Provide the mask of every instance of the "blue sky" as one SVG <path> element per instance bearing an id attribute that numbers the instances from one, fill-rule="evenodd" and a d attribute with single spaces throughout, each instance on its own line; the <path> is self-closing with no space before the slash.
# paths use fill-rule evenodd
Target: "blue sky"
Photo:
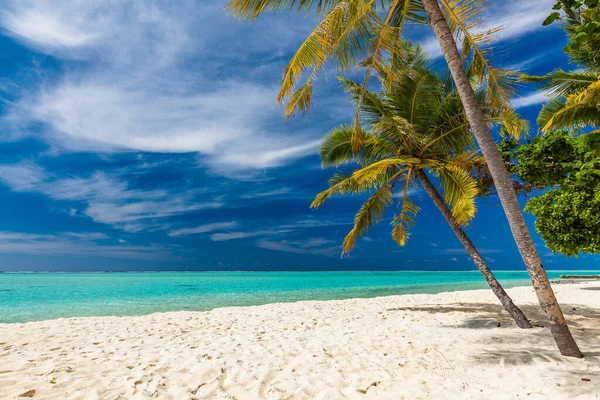
<path id="1" fill-rule="evenodd" d="M 362 198 L 335 199 L 316 211 L 308 209 L 314 195 L 325 188 L 332 170 L 321 170 L 316 152 L 320 137 L 332 127 L 351 120 L 353 112 L 337 82 L 335 69 L 325 70 L 319 77 L 311 116 L 283 122 L 281 108 L 274 103 L 282 70 L 294 51 L 316 21 L 303 15 L 267 15 L 250 24 L 227 17 L 223 11 L 224 1 L 182 2 L 118 1 L 109 4 L 93 1 L 68 2 L 7 0 L 0 16 L 1 121 L 0 151 L 0 270 L 105 270 L 384 269 L 474 269 L 463 248 L 423 192 L 413 194 L 422 209 L 408 245 L 400 249 L 390 238 L 390 217 L 370 232 L 348 257 L 340 258 L 340 246 Z M 515 1 L 490 3 L 489 21 L 505 26 L 494 46 L 494 64 L 542 74 L 556 67 L 571 68 L 562 50 L 566 40 L 560 28 L 540 26 L 555 1 Z M 479 204 L 479 212 L 468 233 L 494 269 L 523 269 L 501 208 L 493 198 Z M 535 240 L 547 268 L 594 268 L 600 257 L 584 255 L 577 260 L 551 254 L 534 231 Z M 545 96 L 534 87 L 524 86 L 514 104 L 522 115 L 533 121 Z M 439 49 L 429 30 L 413 29 L 407 33 L 441 63 Z M 533 219 L 526 217 L 533 232 Z"/>

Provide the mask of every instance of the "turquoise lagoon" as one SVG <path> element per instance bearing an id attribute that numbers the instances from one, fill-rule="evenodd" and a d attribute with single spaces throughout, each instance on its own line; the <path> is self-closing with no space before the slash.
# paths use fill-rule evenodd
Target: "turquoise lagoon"
<path id="1" fill-rule="evenodd" d="M 486 288 L 485 281 L 478 271 L 339 271 L 335 272 L 150 272 L 126 273 L 0 273 L 0 323 L 22 322 L 69 317 L 117 315 L 141 315 L 157 312 L 186 310 L 203 311 L 220 307 L 257 305 L 269 303 L 305 300 L 324 300 L 451 291 Z M 505 287 L 511 287 L 530 284 L 526 271 L 499 271 L 495 274 Z M 548 271 L 549 278 L 557 278 L 561 274 L 597 274 L 597 271 Z"/>

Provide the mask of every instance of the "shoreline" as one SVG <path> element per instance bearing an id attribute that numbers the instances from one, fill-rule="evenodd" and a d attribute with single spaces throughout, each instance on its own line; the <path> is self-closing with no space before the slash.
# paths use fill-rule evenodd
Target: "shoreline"
<path id="1" fill-rule="evenodd" d="M 138 270 L 133 270 L 113 271 L 109 270 L 101 271 L 9 271 L 0 271 L 0 274 L 86 274 L 131 273 L 271 273 L 311 273 L 318 272 L 327 273 L 370 272 L 403 272 L 408 273 L 413 272 L 417 273 L 428 272 L 447 272 L 451 273 L 456 272 L 480 272 L 477 268 L 471 269 L 450 270 L 442 269 L 428 269 L 424 270 L 412 269 L 400 270 L 402 269 L 362 269 L 340 270 L 316 270 L 312 269 L 300 270 L 285 269 L 261 270 Z M 566 272 L 570 273 L 575 272 L 600 272 L 596 269 L 567 270 L 561 269 L 545 269 L 546 272 Z M 495 269 L 494 272 L 528 272 L 524 269 Z"/>
<path id="2" fill-rule="evenodd" d="M 318 301 L 357 298 L 365 298 L 422 293 L 433 294 L 450 291 L 484 289 L 488 288 L 479 271 L 425 272 L 412 271 L 388 272 L 362 272 L 214 273 L 146 273 L 4 274 L 0 275 L 0 323 L 12 323 L 74 317 L 99 316 L 136 316 L 168 311 L 207 311 L 217 308 L 236 306 L 246 306 L 312 300 Z M 505 288 L 531 285 L 526 271 L 507 272 L 497 271 L 497 277 Z M 563 273 L 550 271 L 549 276 L 553 280 Z"/>
<path id="3" fill-rule="evenodd" d="M 457 289 L 452 291 L 444 291 L 433 293 L 417 293 L 397 294 L 368 297 L 355 297 L 323 300 L 317 299 L 309 299 L 273 302 L 260 304 L 216 307 L 209 310 L 181 310 L 159 311 L 152 312 L 145 314 L 117 315 L 100 315 L 80 316 L 62 317 L 19 322 L 0 322 L 0 327 L 8 325 L 38 323 L 63 320 L 75 320 L 93 318 L 130 318 L 147 317 L 164 314 L 170 314 L 189 313 L 193 314 L 202 313 L 210 313 L 216 310 L 231 309 L 231 310 L 250 309 L 258 307 L 275 306 L 282 306 L 300 303 L 309 303 L 322 302 L 326 303 L 347 301 L 389 299 L 393 300 L 397 297 L 414 296 L 428 296 L 449 295 L 462 292 L 486 292 L 491 289 Z M 594 282 L 592 281 L 576 281 L 571 279 L 562 281 L 551 281 L 552 284 L 569 285 L 579 285 Z M 506 290 L 531 286 L 529 283 L 521 285 L 511 286 Z"/>
<path id="4" fill-rule="evenodd" d="M 111 317 L 77 317 L 21 323 L 0 324 L 0 398 L 15 398 L 34 389 L 36 399 L 91 397 L 100 399 L 129 398 L 189 399 L 196 398 L 279 399 L 340 398 L 509 398 L 529 393 L 535 398 L 598 398 L 596 391 L 600 374 L 600 355 L 597 351 L 600 332 L 600 296 L 591 296 L 588 290 L 600 290 L 600 281 L 561 285 L 555 289 L 573 333 L 586 357 L 582 360 L 562 358 L 556 349 L 531 287 L 516 287 L 506 290 L 537 327 L 531 330 L 517 329 L 490 291 L 485 289 L 336 300 L 312 300 L 239 307 L 225 307 L 202 312 L 176 311 L 137 316 Z"/>
<path id="5" fill-rule="evenodd" d="M 360 297 L 362 296 L 326 299 L 302 299 L 296 300 L 267 302 L 258 304 L 217 306 L 213 308 L 205 310 L 182 309 L 161 311 L 161 310 L 144 313 L 120 314 L 107 314 L 76 316 L 64 316 L 53 318 L 38 319 L 20 322 L 0 322 L 0 326 L 14 324 L 22 324 L 34 322 L 38 322 L 51 321 L 65 319 L 94 318 L 113 317 L 117 318 L 124 317 L 139 317 L 150 316 L 155 314 L 176 313 L 186 312 L 195 313 L 205 313 L 220 309 L 237 308 L 235 309 L 244 308 L 259 307 L 273 305 L 281 305 L 308 302 L 327 302 L 353 300 L 361 300 L 387 298 L 391 298 L 401 296 L 428 296 L 448 294 L 459 292 L 482 291 L 489 291 L 489 289 L 458 288 L 455 290 L 444 290 L 439 292 L 425 293 L 410 293 L 368 296 Z M 560 285 L 561 287 L 565 285 L 583 284 L 594 281 L 566 279 L 564 280 L 551 280 L 551 285 Z M 523 282 L 523 284 L 509 285 L 505 286 L 506 289 L 529 287 L 531 282 Z M 374 290 L 381 289 L 376 287 Z"/>

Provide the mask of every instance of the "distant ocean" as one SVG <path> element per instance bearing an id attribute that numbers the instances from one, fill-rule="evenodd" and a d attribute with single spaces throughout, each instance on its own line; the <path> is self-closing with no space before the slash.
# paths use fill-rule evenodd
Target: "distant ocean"
<path id="1" fill-rule="evenodd" d="M 487 288 L 486 284 L 479 271 L 397 271 L 383 272 L 371 271 L 341 272 L 154 272 L 130 273 L 0 273 L 0 323 L 21 322 L 69 317 L 116 315 L 141 315 L 158 312 L 188 310 L 203 311 L 225 306 L 243 306 L 303 300 L 323 300 L 439 292 Z M 505 287 L 530 285 L 526 271 L 496 271 L 496 276 Z M 547 271 L 551 279 L 563 274 L 598 274 L 598 271 Z"/>

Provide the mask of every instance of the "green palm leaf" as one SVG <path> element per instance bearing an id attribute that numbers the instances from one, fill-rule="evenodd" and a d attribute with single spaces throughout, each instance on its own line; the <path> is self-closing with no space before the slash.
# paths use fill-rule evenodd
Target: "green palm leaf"
<path id="1" fill-rule="evenodd" d="M 414 217 L 419 213 L 420 208 L 412 202 L 408 196 L 410 186 L 413 182 L 410 173 L 406 175 L 402 201 L 402 205 L 400 213 L 393 219 L 392 224 L 393 227 L 392 232 L 392 237 L 400 246 L 404 246 L 410 235 L 409 228 L 413 227 L 415 223 Z"/>
<path id="2" fill-rule="evenodd" d="M 452 206 L 451 210 L 454 218 L 460 225 L 466 225 L 474 216 L 476 210 L 475 201 L 475 197 L 479 194 L 479 189 L 476 180 L 466 171 L 454 165 L 449 165 L 436 170 L 439 176 L 440 181 L 440 185 L 443 191 L 445 202 Z"/>
<path id="3" fill-rule="evenodd" d="M 566 71 L 560 69 L 556 69 L 551 72 L 542 76 L 537 76 L 521 75 L 520 79 L 525 82 L 539 82 L 543 84 L 543 88 L 551 98 L 564 97 L 579 93 L 585 89 L 591 84 L 597 82 L 600 77 L 600 72 L 592 70 Z"/>
<path id="4" fill-rule="evenodd" d="M 343 247 L 343 253 L 348 253 L 354 247 L 356 239 L 364 234 L 372 227 L 374 223 L 378 223 L 382 218 L 385 208 L 392 203 L 392 191 L 390 185 L 384 185 L 375 192 L 361 207 L 355 217 L 354 222 L 354 226 L 344 240 Z"/>

